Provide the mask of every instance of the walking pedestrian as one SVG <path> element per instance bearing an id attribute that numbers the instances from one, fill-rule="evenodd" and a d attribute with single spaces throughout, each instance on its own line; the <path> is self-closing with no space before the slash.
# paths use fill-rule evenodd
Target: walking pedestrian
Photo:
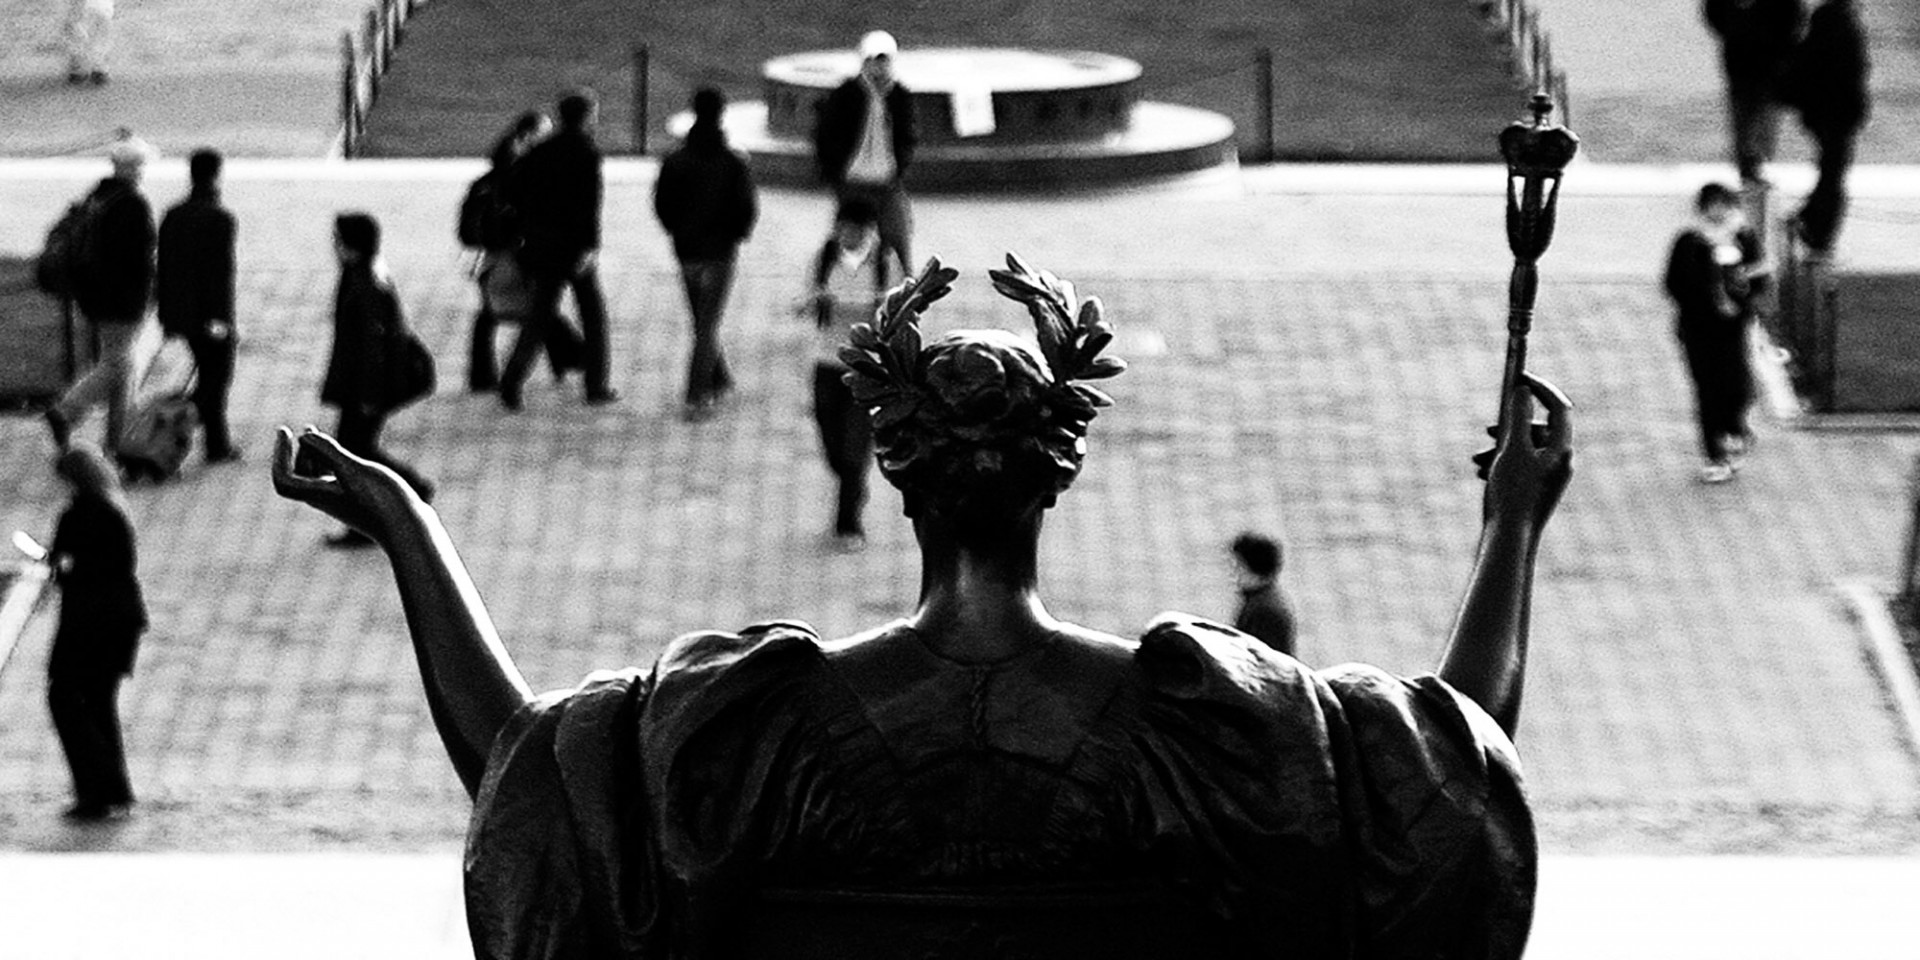
<path id="1" fill-rule="evenodd" d="M 877 238 L 877 211 L 864 199 L 843 200 L 836 209 L 834 229 L 816 258 L 814 270 L 814 307 L 817 332 L 813 380 L 814 414 L 825 460 L 838 482 L 833 533 L 841 545 L 858 545 L 865 537 L 862 514 L 867 497 L 867 478 L 875 455 L 871 418 L 844 380 L 850 369 L 839 355 L 854 324 L 872 322 L 876 308 L 891 284 L 891 263 Z"/>
<path id="2" fill-rule="evenodd" d="M 190 187 L 188 196 L 168 210 L 161 222 L 158 237 L 156 294 L 159 323 L 166 334 L 183 338 L 194 356 L 196 381 L 193 398 L 203 430 L 205 460 L 211 465 L 239 460 L 239 449 L 232 443 L 226 403 L 234 369 L 238 337 L 234 313 L 236 221 L 222 204 L 220 190 L 223 155 L 209 147 L 194 151 L 189 158 Z"/>
<path id="3" fill-rule="evenodd" d="M 1296 619 L 1292 603 L 1277 580 L 1284 564 L 1284 551 L 1278 540 L 1256 533 L 1246 532 L 1237 536 L 1230 544 L 1230 551 L 1235 556 L 1240 603 L 1233 622 L 1234 627 L 1260 640 L 1273 649 L 1289 656 L 1296 656 Z"/>
<path id="4" fill-rule="evenodd" d="M 511 168 L 509 198 L 519 216 L 523 239 L 519 259 L 533 286 L 532 307 L 499 383 L 501 403 L 510 411 L 522 408 L 522 386 L 536 354 L 561 322 L 559 304 L 562 293 L 570 288 L 578 311 L 584 340 L 585 401 L 591 405 L 613 403 L 620 395 L 610 384 L 609 332 L 604 297 L 597 277 L 597 259 L 601 241 L 602 155 L 593 138 L 598 106 L 591 93 L 579 90 L 562 98 L 557 105 L 558 131 L 533 147 Z"/>
<path id="5" fill-rule="evenodd" d="M 911 272 L 911 212 L 903 181 L 914 154 L 917 136 L 909 91 L 894 77 L 894 60 L 898 52 L 896 40 L 886 31 L 871 31 L 862 38 L 858 49 L 863 62 L 858 73 L 835 88 L 820 104 L 813 138 L 820 177 L 832 188 L 838 201 L 857 199 L 870 203 L 877 212 L 881 243 L 897 257 L 903 274 Z"/>
<path id="6" fill-rule="evenodd" d="M 1803 12 L 1800 0 L 1704 0 L 1704 20 L 1719 39 L 1724 70 L 1733 157 L 1743 185 L 1754 186 L 1763 181 L 1763 166 L 1773 158 L 1777 134 L 1779 88 L 1802 27 Z"/>
<path id="7" fill-rule="evenodd" d="M 518 215 L 508 196 L 512 165 L 550 132 L 551 123 L 541 111 L 527 111 L 498 140 L 489 154 L 489 169 L 471 184 L 461 206 L 457 235 L 463 245 L 476 251 L 472 272 L 481 301 L 473 319 L 468 362 L 468 386 L 471 393 L 491 392 L 498 388 L 499 374 L 494 342 L 499 324 L 523 324 L 532 306 L 532 286 L 517 259 L 523 238 Z M 563 379 L 567 372 L 581 368 L 582 341 L 579 332 L 562 316 L 547 326 L 544 346 L 555 380 Z"/>
<path id="8" fill-rule="evenodd" d="M 1802 125 L 1813 138 L 1818 152 L 1818 180 L 1793 218 L 1802 237 L 1815 254 L 1824 256 L 1830 252 L 1846 208 L 1845 179 L 1852 164 L 1856 137 L 1869 118 L 1871 104 L 1868 83 L 1870 68 L 1864 31 L 1852 0 L 1827 0 L 1810 15 L 1805 36 L 1796 51 L 1785 81 L 1788 99 L 1798 110 Z"/>
<path id="9" fill-rule="evenodd" d="M 106 60 L 111 50 L 112 22 L 115 11 L 115 0 L 69 0 L 65 25 L 68 53 L 68 85 L 88 83 L 98 86 L 107 83 Z"/>
<path id="10" fill-rule="evenodd" d="M 692 342 L 684 400 L 687 420 L 709 417 L 720 399 L 734 386 L 718 333 L 734 274 L 739 244 L 749 237 L 757 218 L 757 191 L 745 157 L 729 147 L 721 123 L 725 102 L 719 90 L 704 87 L 691 98 L 694 121 L 683 144 L 663 160 L 653 194 L 655 215 L 672 239 L 692 319 Z"/>
<path id="11" fill-rule="evenodd" d="M 341 445 L 359 456 L 384 465 L 400 475 L 424 501 L 433 500 L 434 485 L 411 466 L 383 449 L 379 436 L 392 410 L 388 401 L 399 358 L 396 343 L 404 334 L 404 319 L 398 297 L 378 266 L 381 234 L 378 222 L 368 214 L 355 212 L 338 215 L 335 224 L 335 245 L 340 271 L 334 315 L 334 340 L 321 396 L 322 403 L 337 407 L 340 414 L 336 435 Z M 373 543 L 361 532 L 348 528 L 327 538 L 329 547 L 367 547 Z"/>
<path id="12" fill-rule="evenodd" d="M 47 561 L 61 593 L 60 611 L 48 663 L 47 703 L 72 776 L 74 802 L 63 815 L 72 821 L 93 822 L 123 818 L 134 801 L 124 750 L 117 700 L 122 681 L 133 672 L 139 638 L 148 622 L 137 572 L 136 539 L 114 469 L 98 449 L 83 441 L 73 443 L 55 459 L 55 471 L 69 486 L 73 497 L 59 518 Z"/>
<path id="13" fill-rule="evenodd" d="M 1698 477 L 1704 484 L 1730 481 L 1752 442 L 1746 415 L 1754 394 L 1748 343 L 1754 300 L 1769 281 L 1755 232 L 1744 223 L 1735 193 L 1724 184 L 1711 183 L 1701 188 L 1696 199 L 1697 220 L 1674 239 L 1663 283 L 1677 310 L 1676 332 L 1683 349 L 1696 396 L 1696 416 L 1704 462 Z"/>
<path id="14" fill-rule="evenodd" d="M 155 269 L 156 231 L 151 207 L 139 188 L 145 166 L 156 152 L 146 142 L 127 132 L 109 150 L 112 172 L 87 195 L 87 237 L 74 287 L 74 301 L 83 317 L 91 324 L 99 345 L 99 361 L 64 393 L 44 414 L 57 445 L 64 448 L 75 425 L 94 407 L 105 404 L 107 414 L 105 439 L 101 446 L 111 455 L 116 454 L 127 425 L 131 373 L 134 367 L 133 348 L 140 325 L 147 313 Z"/>

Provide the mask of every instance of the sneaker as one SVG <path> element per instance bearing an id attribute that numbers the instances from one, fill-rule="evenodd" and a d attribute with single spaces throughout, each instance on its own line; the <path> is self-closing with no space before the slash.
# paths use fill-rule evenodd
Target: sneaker
<path id="1" fill-rule="evenodd" d="M 601 390 L 588 392 L 585 398 L 585 403 L 591 406 L 599 406 L 612 404 L 618 402 L 621 396 L 618 390 L 609 388 Z"/>
<path id="2" fill-rule="evenodd" d="M 242 452 L 236 447 L 230 447 L 220 451 L 208 451 L 205 457 L 206 464 L 213 465 L 236 463 L 242 461 Z"/>
<path id="3" fill-rule="evenodd" d="M 98 70 L 90 72 L 89 79 L 94 86 L 102 86 L 108 83 L 108 76 L 106 72 Z"/>
<path id="4" fill-rule="evenodd" d="M 1734 469 L 1730 464 L 1724 461 L 1711 461 L 1701 467 L 1698 476 L 1700 482 L 1707 484 L 1718 484 L 1730 481 L 1734 478 Z"/>
<path id="5" fill-rule="evenodd" d="M 131 816 L 131 802 L 125 803 L 76 803 L 62 812 L 61 817 L 70 822 L 82 824 L 98 824 L 124 821 Z"/>

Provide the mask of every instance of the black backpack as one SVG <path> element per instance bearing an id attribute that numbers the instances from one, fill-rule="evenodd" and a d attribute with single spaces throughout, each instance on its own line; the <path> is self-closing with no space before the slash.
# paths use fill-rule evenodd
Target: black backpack
<path id="1" fill-rule="evenodd" d="M 40 289 L 55 296 L 71 298 L 90 281 L 96 256 L 98 225 L 105 206 L 102 201 L 90 196 L 69 206 L 65 213 L 49 229 L 35 267 L 35 280 Z"/>
<path id="2" fill-rule="evenodd" d="M 461 205 L 457 227 L 457 238 L 463 246 L 488 250 L 503 250 L 517 246 L 520 240 L 516 214 L 506 197 L 502 179 L 490 172 L 479 177 L 471 184 Z"/>

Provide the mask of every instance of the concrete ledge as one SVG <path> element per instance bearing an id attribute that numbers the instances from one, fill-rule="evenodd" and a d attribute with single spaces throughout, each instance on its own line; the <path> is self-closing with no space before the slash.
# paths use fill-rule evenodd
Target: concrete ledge
<path id="1" fill-rule="evenodd" d="M 1920 756 L 1920 680 L 1916 679 L 1912 658 L 1907 653 L 1899 630 L 1888 607 L 1886 597 L 1878 587 L 1858 581 L 1842 581 L 1835 586 L 1861 630 L 1861 640 L 1869 659 L 1885 686 L 1910 750 Z"/>

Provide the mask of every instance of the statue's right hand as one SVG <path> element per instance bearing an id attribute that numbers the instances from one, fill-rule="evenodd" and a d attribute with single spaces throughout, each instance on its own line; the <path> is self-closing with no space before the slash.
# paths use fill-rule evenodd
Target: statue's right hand
<path id="1" fill-rule="evenodd" d="M 395 522 L 418 508 L 420 501 L 412 489 L 395 471 L 346 451 L 334 438 L 309 425 L 298 437 L 288 427 L 278 427 L 272 469 L 275 492 L 288 499 L 307 504 L 384 543 Z"/>

